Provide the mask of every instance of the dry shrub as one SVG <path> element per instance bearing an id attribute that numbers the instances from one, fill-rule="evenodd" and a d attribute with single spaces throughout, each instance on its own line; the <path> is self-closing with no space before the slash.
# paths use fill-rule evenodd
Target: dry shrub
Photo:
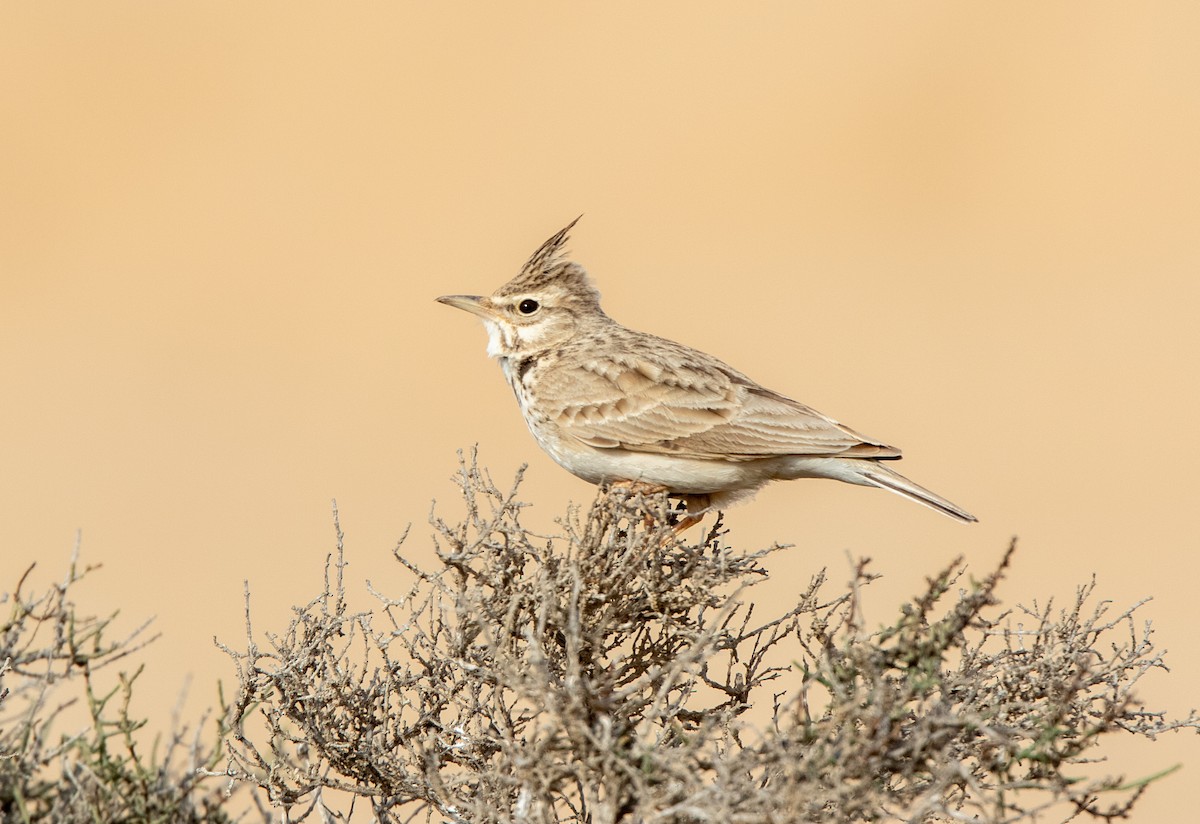
<path id="1" fill-rule="evenodd" d="M 147 635 L 148 622 L 125 634 L 114 634 L 115 613 L 101 617 L 78 611 L 73 593 L 97 568 L 80 565 L 77 549 L 62 580 L 37 590 L 31 584 L 33 566 L 26 570 L 11 592 L 0 593 L 0 607 L 7 613 L 0 618 L 0 823 L 103 824 L 110 822 L 166 822 L 173 824 L 219 824 L 233 820 L 227 811 L 230 797 L 204 775 L 223 761 L 222 728 L 217 724 L 210 737 L 199 734 L 204 719 L 191 730 L 175 721 L 170 731 L 149 745 L 140 733 L 148 723 L 131 710 L 140 665 L 130 672 L 109 673 L 155 639 Z"/>
<path id="2" fill-rule="evenodd" d="M 1000 611 L 995 590 L 1013 554 L 982 580 L 967 580 L 959 560 L 935 576 L 889 628 L 867 630 L 857 604 L 872 576 L 861 562 L 847 591 L 832 592 L 820 571 L 784 614 L 761 619 L 747 597 L 777 547 L 749 553 L 730 548 L 720 521 L 694 544 L 673 539 L 666 498 L 602 494 L 587 512 L 566 517 L 561 538 L 538 537 L 522 527 L 516 489 L 503 494 L 471 458 L 458 474 L 467 516 L 455 525 L 434 517 L 439 565 L 427 571 L 395 552 L 410 587 L 398 598 L 382 594 L 372 611 L 350 611 L 345 598 L 341 533 L 320 595 L 296 613 L 285 632 L 256 641 L 247 617 L 248 647 L 234 652 L 240 686 L 231 710 L 231 758 L 225 775 L 260 786 L 292 821 L 311 813 L 336 818 L 325 791 L 343 791 L 379 821 L 572 822 L 1022 821 L 1036 817 L 1123 816 L 1150 782 L 1080 778 L 1104 737 L 1119 732 L 1145 736 L 1198 725 L 1196 714 L 1174 721 L 1139 707 L 1131 692 L 1143 674 L 1164 664 L 1131 609 L 1115 614 L 1084 585 L 1068 609 Z M 757 729 L 744 716 L 755 705 L 771 720 Z M 1014 619 L 1034 626 L 1015 631 Z"/>

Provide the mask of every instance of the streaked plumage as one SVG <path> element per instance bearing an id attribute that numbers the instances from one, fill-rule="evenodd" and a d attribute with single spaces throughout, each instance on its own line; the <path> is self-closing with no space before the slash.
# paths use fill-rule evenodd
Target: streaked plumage
<path id="1" fill-rule="evenodd" d="M 975 521 L 972 515 L 881 464 L 902 457 L 899 449 L 866 437 L 807 406 L 765 388 L 714 357 L 672 341 L 623 327 L 602 312 L 598 294 L 583 268 L 561 256 L 573 222 L 539 247 L 517 276 L 489 297 L 447 296 L 437 299 L 481 317 L 489 333 L 488 353 L 499 360 L 536 442 L 562 467 L 591 483 L 631 481 L 667 489 L 670 493 L 720 507 L 753 492 L 770 480 L 821 477 L 888 489 L 963 521 Z"/>

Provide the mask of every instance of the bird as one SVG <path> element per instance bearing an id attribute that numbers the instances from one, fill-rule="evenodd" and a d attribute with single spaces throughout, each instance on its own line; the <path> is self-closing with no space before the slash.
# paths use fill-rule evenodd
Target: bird
<path id="1" fill-rule="evenodd" d="M 498 361 L 536 443 L 560 466 L 590 484 L 645 493 L 665 493 L 682 501 L 687 514 L 674 525 L 677 531 L 697 523 L 706 513 L 745 500 L 771 481 L 818 477 L 887 490 L 962 522 L 978 521 L 968 511 L 903 476 L 885 464 L 902 458 L 900 449 L 865 436 L 810 407 L 763 386 L 717 358 L 674 341 L 625 327 L 608 316 L 600 306 L 600 295 L 584 267 L 568 258 L 565 247 L 578 218 L 544 242 L 513 278 L 489 296 L 447 294 L 435 300 L 480 317 L 488 335 L 487 353 Z"/>

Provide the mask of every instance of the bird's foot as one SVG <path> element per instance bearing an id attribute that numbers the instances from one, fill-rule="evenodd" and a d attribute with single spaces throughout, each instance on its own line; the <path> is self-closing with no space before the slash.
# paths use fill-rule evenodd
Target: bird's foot
<path id="1" fill-rule="evenodd" d="M 706 495 L 680 495 L 684 508 L 676 510 L 675 519 L 672 525 L 672 537 L 678 536 L 683 532 L 700 523 L 710 509 L 710 497 Z"/>

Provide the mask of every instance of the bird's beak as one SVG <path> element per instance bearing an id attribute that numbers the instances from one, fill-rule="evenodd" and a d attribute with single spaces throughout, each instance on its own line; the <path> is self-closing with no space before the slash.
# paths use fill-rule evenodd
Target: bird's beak
<path id="1" fill-rule="evenodd" d="M 448 295 L 437 298 L 437 302 L 461 309 L 476 315 L 482 318 L 491 318 L 493 313 L 481 302 L 485 299 L 481 296 L 461 295 Z"/>

